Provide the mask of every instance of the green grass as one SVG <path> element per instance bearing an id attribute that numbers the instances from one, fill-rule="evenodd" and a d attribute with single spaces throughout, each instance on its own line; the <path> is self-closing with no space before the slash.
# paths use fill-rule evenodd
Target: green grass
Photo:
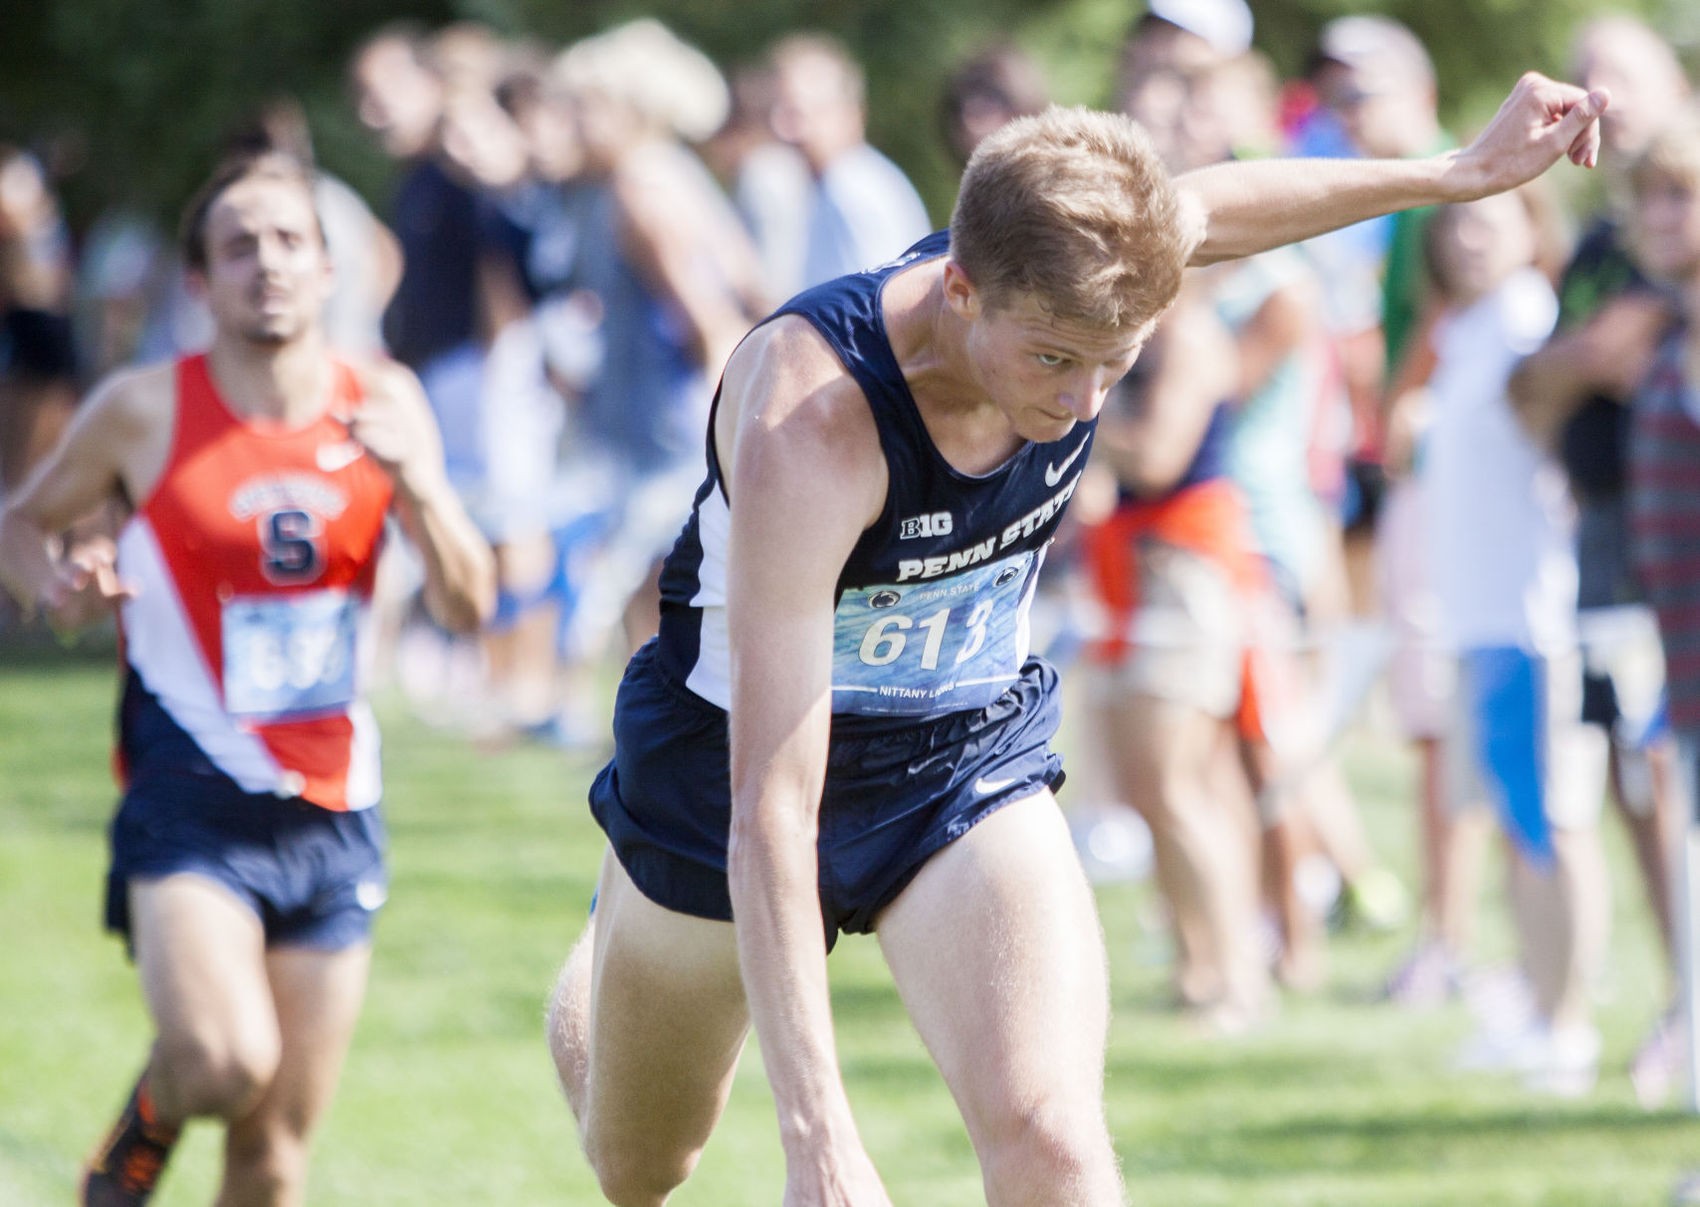
<path id="1" fill-rule="evenodd" d="M 1448 1056 L 1468 1026 L 1459 1009 L 1417 1016 L 1364 1004 L 1410 936 L 1337 938 L 1328 993 L 1286 1003 L 1274 1025 L 1249 1040 L 1206 1042 L 1166 1011 L 1162 942 L 1137 921 L 1149 912 L 1146 886 L 1116 886 L 1101 894 L 1116 996 L 1107 1088 L 1110 1120 L 1136 1201 L 1168 1207 L 1241 1204 L 1356 1207 L 1497 1204 L 1661 1205 L 1677 1172 L 1700 1159 L 1700 1129 L 1678 1112 L 1644 1114 L 1634 1103 L 1622 1069 L 1658 1005 L 1654 943 L 1614 824 L 1607 824 L 1619 884 L 1610 973 L 1601 990 L 1606 1069 L 1595 1095 L 1574 1104 L 1531 1099 L 1510 1082 L 1448 1073 Z M 388 708 L 386 731 L 394 885 L 380 928 L 369 999 L 339 1095 L 317 1149 L 309 1198 L 313 1204 L 582 1204 L 598 1202 L 540 1040 L 543 996 L 586 911 L 601 843 L 582 801 L 590 767 L 538 749 L 483 755 Z M 148 1034 L 133 975 L 117 943 L 98 930 L 105 824 L 114 796 L 107 765 L 113 693 L 110 662 L 49 652 L 0 657 L 0 1205 L 68 1203 L 78 1163 L 107 1123 L 140 1064 Z M 971 1152 L 951 1104 L 906 1021 L 871 940 L 844 941 L 832 961 L 842 1061 L 864 1135 L 896 1203 L 943 1207 L 983 1202 Z M 685 1207 L 777 1204 L 783 1178 L 770 1101 L 754 1051 L 742 1065 L 730 1107 L 693 1180 L 674 1200 Z M 1382 849 L 1409 869 L 1403 757 L 1383 740 L 1359 739 L 1348 765 Z M 166 1207 L 210 1201 L 217 1163 L 217 1129 L 191 1130 L 156 1201 Z"/>

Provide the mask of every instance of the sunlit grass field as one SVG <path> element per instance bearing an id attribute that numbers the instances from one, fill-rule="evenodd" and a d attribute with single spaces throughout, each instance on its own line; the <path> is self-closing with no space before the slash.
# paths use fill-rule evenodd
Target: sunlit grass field
<path id="1" fill-rule="evenodd" d="M 1208 1041 L 1167 1010 L 1163 939 L 1152 926 L 1148 884 L 1122 884 L 1101 891 L 1116 999 L 1107 1084 L 1109 1117 L 1135 1202 L 1165 1207 L 1259 1204 L 1329 1207 L 1508 1204 L 1653 1207 L 1684 1168 L 1700 1164 L 1700 1127 L 1684 1113 L 1641 1111 L 1623 1069 L 1660 1003 L 1654 944 L 1616 822 L 1606 823 L 1618 885 L 1610 972 L 1600 988 L 1605 1057 L 1599 1089 L 1578 1103 L 1532 1099 L 1511 1080 L 1453 1074 L 1449 1056 L 1470 1025 L 1461 1006 L 1419 1015 L 1367 1003 L 1412 935 L 1335 937 L 1330 988 L 1312 999 L 1288 999 L 1274 1023 L 1250 1039 Z M 394 885 L 380 924 L 370 995 L 340 1092 L 317 1149 L 309 1197 L 313 1204 L 592 1204 L 601 1201 L 577 1147 L 540 1038 L 543 995 L 587 911 L 601 843 L 582 801 L 592 765 L 538 747 L 487 753 L 424 726 L 394 704 L 383 709 Z M 114 694 L 110 659 L 49 652 L 0 654 L 0 1207 L 70 1203 L 78 1162 L 104 1129 L 140 1066 L 148 1033 L 134 979 L 118 944 L 98 928 L 105 825 L 114 797 L 107 761 Z M 898 1207 L 983 1203 L 973 1157 L 952 1105 L 903 1015 L 871 939 L 846 939 L 831 960 L 841 1057 L 864 1137 Z M 726 1115 L 693 1179 L 673 1200 L 684 1207 L 757 1207 L 780 1202 L 783 1173 L 770 1100 L 752 1045 Z M 1381 849 L 1407 876 L 1412 865 L 1404 757 L 1388 738 L 1367 733 L 1352 740 L 1347 765 Z M 218 1157 L 215 1128 L 192 1129 L 155 1201 L 167 1207 L 210 1202 Z M 1494 924 L 1485 945 L 1504 948 L 1503 924 Z"/>

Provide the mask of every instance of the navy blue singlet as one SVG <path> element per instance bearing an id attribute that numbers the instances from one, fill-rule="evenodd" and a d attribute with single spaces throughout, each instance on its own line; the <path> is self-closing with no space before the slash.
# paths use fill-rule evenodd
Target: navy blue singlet
<path id="1" fill-rule="evenodd" d="M 965 475 L 948 464 L 931 440 L 890 345 L 881 306 L 883 287 L 897 272 L 948 252 L 948 233 L 931 234 L 892 263 L 835 280 L 800 294 L 773 314 L 802 316 L 828 342 L 865 394 L 890 471 L 886 506 L 855 546 L 838 579 L 833 670 L 833 713 L 925 717 L 986 707 L 1018 679 L 1029 652 L 1029 606 L 1043 554 L 1080 479 L 1096 424 L 1084 421 L 1055 443 L 1025 445 L 1002 466 L 982 476 Z M 725 613 L 725 557 L 730 515 L 710 428 L 707 473 L 684 531 L 664 566 L 659 654 L 665 668 L 698 695 L 723 708 L 729 705 L 730 683 Z"/>

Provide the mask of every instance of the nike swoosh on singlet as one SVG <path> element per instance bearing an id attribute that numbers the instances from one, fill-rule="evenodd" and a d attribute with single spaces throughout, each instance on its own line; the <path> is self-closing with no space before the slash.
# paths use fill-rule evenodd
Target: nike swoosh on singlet
<path id="1" fill-rule="evenodd" d="M 364 447 L 355 441 L 348 441 L 338 444 L 321 445 L 317 448 L 315 458 L 318 468 L 323 472 L 332 473 L 351 465 L 366 453 Z"/>
<path id="2" fill-rule="evenodd" d="M 1059 464 L 1048 464 L 1045 474 L 1045 480 L 1048 487 L 1055 487 L 1059 483 L 1063 475 L 1085 448 L 1086 442 L 1084 438 L 1067 457 Z"/>

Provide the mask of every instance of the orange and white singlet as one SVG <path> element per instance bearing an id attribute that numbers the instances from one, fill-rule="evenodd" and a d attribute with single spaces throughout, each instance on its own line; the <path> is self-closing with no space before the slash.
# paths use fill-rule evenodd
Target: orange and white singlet
<path id="1" fill-rule="evenodd" d="M 332 399 L 320 417 L 295 429 L 239 417 L 222 399 L 203 355 L 177 363 L 175 433 L 161 480 L 125 525 L 118 540 L 119 574 L 139 590 L 121 609 L 122 653 L 135 680 L 211 763 L 247 792 L 299 796 L 330 810 L 362 809 L 377 803 L 381 791 L 377 729 L 361 694 L 370 599 L 392 486 L 390 478 L 351 437 L 345 421 L 362 399 L 361 385 L 351 367 L 335 361 Z"/>

